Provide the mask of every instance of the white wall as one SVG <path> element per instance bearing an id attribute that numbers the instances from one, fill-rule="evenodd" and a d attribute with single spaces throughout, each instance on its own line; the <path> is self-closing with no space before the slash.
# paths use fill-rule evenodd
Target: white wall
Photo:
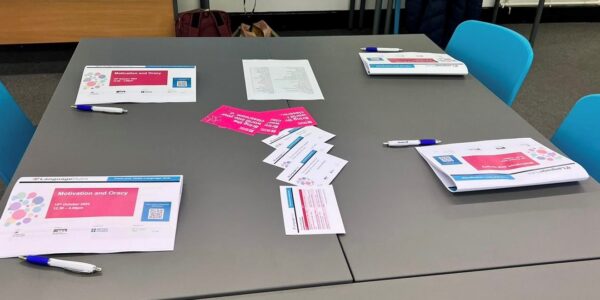
<path id="1" fill-rule="evenodd" d="M 276 12 L 299 11 L 313 11 L 348 10 L 349 6 L 350 0 L 257 0 L 256 12 Z M 223 10 L 229 12 L 243 12 L 243 0 L 210 0 L 211 9 Z M 194 9 L 198 7 L 199 0 L 178 0 L 179 10 L 184 11 Z M 375 0 L 366 0 L 366 9 L 373 9 L 375 5 Z M 246 0 L 246 7 L 248 11 L 251 11 L 254 4 L 254 0 Z M 493 6 L 494 0 L 483 0 L 483 7 L 489 7 Z M 384 9 L 387 1 L 382 0 Z M 360 0 L 356 0 L 356 7 L 358 7 Z M 402 0 L 403 3 L 407 0 Z"/>

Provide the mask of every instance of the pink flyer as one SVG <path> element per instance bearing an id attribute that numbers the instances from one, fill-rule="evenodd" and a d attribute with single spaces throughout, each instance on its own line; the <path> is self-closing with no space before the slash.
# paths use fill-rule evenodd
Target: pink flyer
<path id="1" fill-rule="evenodd" d="M 263 119 L 270 120 L 279 119 L 278 129 L 277 127 L 276 133 L 266 132 L 264 133 L 271 134 L 276 134 L 285 129 L 291 128 L 317 125 L 317 123 L 307 110 L 303 107 L 295 107 L 293 108 L 267 111 L 263 112 Z"/>
<path id="2" fill-rule="evenodd" d="M 265 121 L 261 116 L 261 113 L 245 110 L 224 105 L 212 112 L 201 120 L 203 122 L 238 132 L 250 135 L 255 135 L 257 131 Z"/>

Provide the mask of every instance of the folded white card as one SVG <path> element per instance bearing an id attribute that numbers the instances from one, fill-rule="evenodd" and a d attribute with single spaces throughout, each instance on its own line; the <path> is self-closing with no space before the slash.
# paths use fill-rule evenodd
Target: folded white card
<path id="1" fill-rule="evenodd" d="M 331 183 L 348 162 L 347 161 L 332 155 L 323 152 L 319 152 L 315 150 L 311 150 L 305 157 L 299 157 L 278 175 L 277 179 L 288 183 L 300 186 L 318 186 L 327 185 Z"/>
<path id="2" fill-rule="evenodd" d="M 263 162 L 283 168 L 285 168 L 300 157 L 305 157 L 310 151 L 314 150 L 327 153 L 333 146 L 333 145 L 316 141 L 306 137 L 298 136 L 296 139 L 286 146 L 282 146 L 276 149 L 268 156 L 263 161 Z"/>
<path id="3" fill-rule="evenodd" d="M 280 147 L 289 145 L 293 141 L 299 137 L 309 138 L 314 141 L 325 142 L 336 136 L 315 126 L 305 126 L 307 127 L 302 127 L 286 129 L 282 131 L 278 135 L 274 135 L 262 140 L 264 144 L 265 143 L 274 148 L 278 148 Z"/>
<path id="4" fill-rule="evenodd" d="M 282 209 L 285 231 L 286 235 L 302 235 L 325 234 L 341 234 L 345 233 L 345 229 L 342 220 L 333 188 L 331 185 L 320 187 L 303 187 L 281 186 L 280 191 Z"/>

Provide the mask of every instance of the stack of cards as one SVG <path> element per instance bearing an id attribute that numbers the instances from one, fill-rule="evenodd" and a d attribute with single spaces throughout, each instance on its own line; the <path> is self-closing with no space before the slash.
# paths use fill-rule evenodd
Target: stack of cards
<path id="1" fill-rule="evenodd" d="M 345 233 L 345 231 L 333 189 L 331 183 L 349 161 L 327 154 L 333 145 L 326 143 L 336 135 L 313 126 L 298 128 L 292 128 L 284 130 L 277 135 L 266 138 L 262 141 L 276 149 L 262 161 L 284 169 L 277 177 L 277 179 L 297 186 L 280 186 L 281 201 L 283 212 L 286 235 L 323 234 L 330 234 Z"/>
<path id="2" fill-rule="evenodd" d="M 304 107 L 297 107 L 284 109 L 259 112 L 241 109 L 229 106 L 223 105 L 202 119 L 201 121 L 215 126 L 250 135 L 261 134 L 275 135 L 286 129 L 299 127 L 316 125 L 317 123 L 314 119 Z"/>

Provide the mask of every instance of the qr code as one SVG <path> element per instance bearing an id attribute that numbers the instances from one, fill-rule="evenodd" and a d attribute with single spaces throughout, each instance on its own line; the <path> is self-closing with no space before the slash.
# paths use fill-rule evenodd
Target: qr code
<path id="1" fill-rule="evenodd" d="M 164 219 L 164 215 L 165 211 L 164 208 L 150 208 L 148 211 L 147 219 L 150 220 L 160 220 Z"/>
<path id="2" fill-rule="evenodd" d="M 178 87 L 188 87 L 188 85 L 187 81 L 180 81 L 182 80 L 178 81 L 177 80 L 176 85 Z"/>
<path id="3" fill-rule="evenodd" d="M 441 165 L 458 165 L 462 164 L 455 156 L 451 155 L 443 155 L 441 156 L 434 156 L 433 158 L 438 161 Z"/>

